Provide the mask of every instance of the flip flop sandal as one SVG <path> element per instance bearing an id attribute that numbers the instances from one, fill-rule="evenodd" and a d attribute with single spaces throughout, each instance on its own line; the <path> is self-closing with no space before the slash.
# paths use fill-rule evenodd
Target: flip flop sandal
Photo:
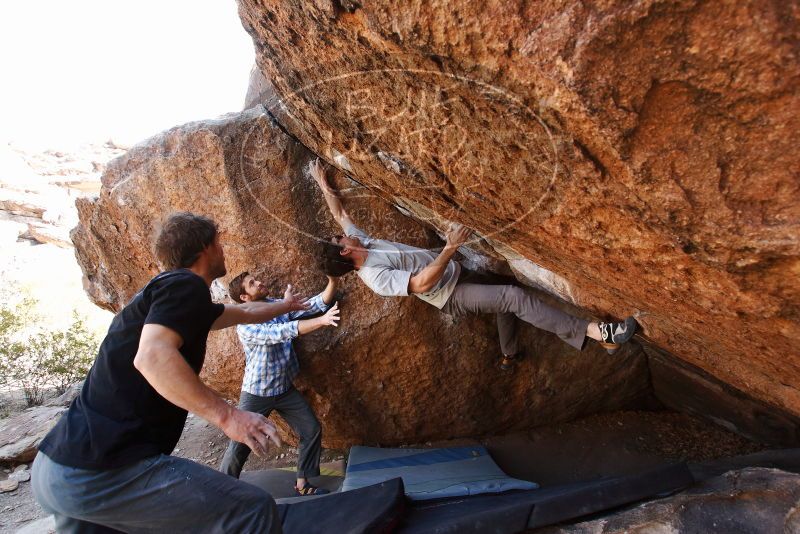
<path id="1" fill-rule="evenodd" d="M 307 482 L 303 487 L 299 489 L 295 486 L 295 491 L 298 496 L 325 495 L 330 493 L 330 491 L 326 489 L 317 487 Z"/>

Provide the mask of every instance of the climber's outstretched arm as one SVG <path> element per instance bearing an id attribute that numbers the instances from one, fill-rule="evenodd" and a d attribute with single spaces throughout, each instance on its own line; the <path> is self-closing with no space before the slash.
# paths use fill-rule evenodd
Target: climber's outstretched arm
<path id="1" fill-rule="evenodd" d="M 352 225 L 352 221 L 344 208 L 336 190 L 332 188 L 326 176 L 321 161 L 318 159 L 311 163 L 309 170 L 310 175 L 318 184 L 324 196 L 330 211 L 336 221 L 343 230 Z"/>

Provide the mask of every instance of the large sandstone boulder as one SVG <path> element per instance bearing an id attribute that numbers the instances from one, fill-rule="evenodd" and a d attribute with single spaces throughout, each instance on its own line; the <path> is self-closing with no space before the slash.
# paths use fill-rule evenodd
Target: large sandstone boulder
<path id="1" fill-rule="evenodd" d="M 38 406 L 29 408 L 0 422 L 0 463 L 15 464 L 32 461 L 36 455 L 38 445 L 59 419 L 60 415 L 67 410 L 65 406 Z"/>
<path id="2" fill-rule="evenodd" d="M 49 399 L 44 405 L 31 407 L 0 421 L 0 463 L 12 465 L 32 461 L 37 453 L 37 447 L 65 411 L 72 401 L 80 392 L 83 380 L 68 387 L 64 393 L 57 397 Z"/>
<path id="3" fill-rule="evenodd" d="M 489 252 L 507 259 L 517 276 L 598 315 L 622 316 L 637 312 L 648 340 L 769 406 L 800 414 L 800 199 L 797 174 L 800 160 L 794 137 L 800 125 L 800 70 L 798 63 L 799 14 L 793 2 L 665 0 L 588 3 L 577 0 L 525 3 L 469 0 L 417 2 L 401 8 L 392 2 L 240 0 L 242 24 L 253 38 L 259 68 L 274 90 L 265 103 L 282 127 L 372 190 L 439 228 L 449 219 L 467 224 L 487 238 Z"/>
<path id="4" fill-rule="evenodd" d="M 775 469 L 750 468 L 737 471 L 733 471 L 695 486 L 677 495 L 645 504 L 599 519 L 565 527 L 544 529 L 542 533 L 597 534 L 628 532 L 670 533 L 674 534 L 752 532 L 789 533 L 800 532 L 800 475 Z"/>
<path id="5" fill-rule="evenodd" d="M 611 357 L 592 342 L 584 352 L 575 351 L 554 336 L 524 327 L 528 357 L 513 374 L 502 374 L 495 366 L 499 350 L 493 317 L 453 319 L 415 298 L 385 299 L 372 294 L 351 274 L 342 286 L 340 327 L 319 331 L 297 341 L 302 371 L 298 382 L 322 419 L 327 446 L 345 446 L 356 442 L 389 444 L 506 431 L 623 407 L 650 390 L 644 356 L 635 345 Z M 256 108 L 216 120 L 186 124 L 147 140 L 107 166 L 99 198 L 78 202 L 81 223 L 72 235 L 91 299 L 110 310 L 118 310 L 158 271 L 149 243 L 158 219 L 174 210 L 190 210 L 212 216 L 220 225 L 229 271 L 224 282 L 244 270 L 266 275 L 278 295 L 288 281 L 308 296 L 322 289 L 326 281 L 315 267 L 314 246 L 318 238 L 337 233 L 317 186 L 301 171 L 313 155 L 281 130 L 262 110 Z M 349 188 L 346 201 L 352 217 L 376 235 L 425 247 L 440 244 L 436 235 L 365 189 L 340 177 L 339 186 Z M 243 354 L 233 329 L 211 334 L 203 377 L 210 385 L 228 397 L 237 397 L 243 369 Z M 225 294 L 215 283 L 214 293 Z"/>

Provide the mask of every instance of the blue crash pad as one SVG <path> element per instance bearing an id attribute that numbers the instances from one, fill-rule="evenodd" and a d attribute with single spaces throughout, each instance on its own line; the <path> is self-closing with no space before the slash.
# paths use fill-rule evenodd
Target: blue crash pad
<path id="1" fill-rule="evenodd" d="M 403 479 L 406 495 L 413 500 L 425 500 L 503 492 L 511 490 L 529 490 L 539 488 L 536 483 L 508 477 L 495 463 L 484 447 L 478 446 L 431 449 L 397 449 L 356 446 L 351 448 L 342 491 L 349 491 L 399 477 Z"/>

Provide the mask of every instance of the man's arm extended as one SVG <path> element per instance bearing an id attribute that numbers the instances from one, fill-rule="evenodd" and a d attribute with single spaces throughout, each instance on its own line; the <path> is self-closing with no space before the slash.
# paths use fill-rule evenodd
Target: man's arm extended
<path id="1" fill-rule="evenodd" d="M 338 278 L 327 275 L 328 281 L 324 291 L 308 300 L 309 308 L 303 311 L 289 312 L 289 318 L 293 320 L 300 319 L 325 312 L 334 301 L 336 295 L 336 291 L 338 287 Z"/>
<path id="2" fill-rule="evenodd" d="M 229 405 L 209 388 L 202 383 L 178 350 L 184 344 L 181 336 L 172 329 L 156 324 L 146 324 L 142 331 L 138 350 L 133 362 L 135 367 L 158 393 L 172 403 L 203 418 L 223 430 L 225 434 L 233 440 L 245 444 L 259 456 L 266 455 L 269 440 L 280 446 L 280 439 L 274 426 L 259 414 L 243 411 Z"/>
<path id="3" fill-rule="evenodd" d="M 469 237 L 471 233 L 470 229 L 458 224 L 453 224 L 446 234 L 447 242 L 445 246 L 437 258 L 423 269 L 409 279 L 408 293 L 425 293 L 429 291 L 439 282 L 443 275 L 451 258 L 454 256 L 458 249 Z"/>
<path id="4" fill-rule="evenodd" d="M 332 216 L 344 231 L 348 226 L 353 224 L 351 219 L 344 209 L 341 201 L 336 191 L 330 186 L 319 158 L 310 164 L 309 172 L 312 178 L 316 181 L 322 192 Z"/>
<path id="5" fill-rule="evenodd" d="M 339 315 L 338 303 L 332 306 L 324 315 L 311 319 L 307 319 L 298 321 L 298 334 L 303 335 L 314 331 L 324 326 L 331 326 L 338 327 Z"/>
<path id="6" fill-rule="evenodd" d="M 323 315 L 312 319 L 294 320 L 286 322 L 265 323 L 250 325 L 237 329 L 238 334 L 241 342 L 250 345 L 273 345 L 287 342 L 298 336 L 312 332 L 323 326 L 338 326 L 339 316 L 338 304 L 336 304 Z"/>
<path id="7" fill-rule="evenodd" d="M 306 311 L 309 307 L 307 300 L 294 295 L 289 284 L 282 301 L 274 302 L 248 302 L 236 305 L 225 305 L 225 309 L 210 329 L 215 330 L 226 328 L 238 324 L 249 324 L 265 322 L 285 313 L 293 311 Z"/>
<path id="8" fill-rule="evenodd" d="M 325 305 L 328 306 L 332 304 L 335 298 L 339 280 L 337 277 L 327 276 L 328 282 L 325 288 L 322 293 L 322 300 Z"/>

